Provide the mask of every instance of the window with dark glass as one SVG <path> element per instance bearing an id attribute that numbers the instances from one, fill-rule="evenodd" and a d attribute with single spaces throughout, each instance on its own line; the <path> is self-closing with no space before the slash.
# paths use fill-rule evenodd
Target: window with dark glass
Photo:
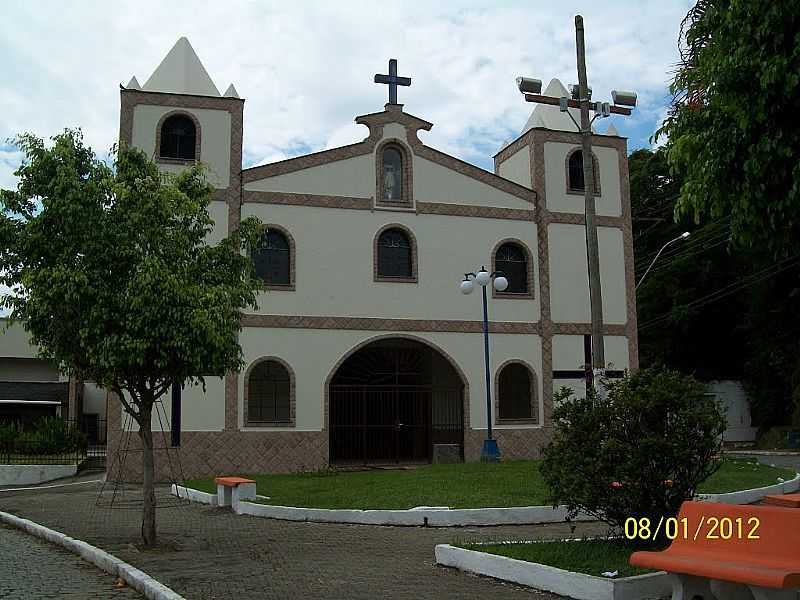
<path id="1" fill-rule="evenodd" d="M 265 360 L 254 367 L 249 375 L 248 390 L 248 413 L 247 417 L 249 422 L 290 422 L 290 375 L 287 369 L 277 361 L 271 360 Z"/>
<path id="2" fill-rule="evenodd" d="M 513 363 L 504 367 L 500 373 L 498 396 L 499 410 L 498 419 L 532 419 L 532 386 L 531 373 L 525 365 L 518 363 Z"/>
<path id="3" fill-rule="evenodd" d="M 523 294 L 528 293 L 528 269 L 527 256 L 525 252 L 519 245 L 512 243 L 505 243 L 497 250 L 495 258 L 495 266 L 496 270 L 502 272 L 508 281 L 508 286 L 504 293 L 514 293 Z"/>
<path id="4" fill-rule="evenodd" d="M 401 230 L 392 228 L 385 231 L 379 236 L 377 249 L 378 261 L 378 276 L 390 278 L 413 278 L 412 255 L 412 250 L 410 241 L 406 233 Z"/>
<path id="5" fill-rule="evenodd" d="M 385 201 L 402 201 L 402 157 L 401 153 L 397 148 L 389 147 L 383 150 L 382 159 L 382 171 L 383 175 L 382 180 L 381 199 Z"/>
<path id="6" fill-rule="evenodd" d="M 262 279 L 265 283 L 275 285 L 291 285 L 290 265 L 291 257 L 289 242 L 283 233 L 274 229 L 268 229 L 263 233 L 258 249 L 254 251 L 252 256 L 257 276 Z"/>
<path id="7" fill-rule="evenodd" d="M 192 119 L 185 115 L 175 115 L 166 119 L 162 125 L 161 131 L 159 156 L 163 158 L 167 158 L 187 160 L 194 160 L 196 157 L 196 128 Z"/>
<path id="8" fill-rule="evenodd" d="M 583 165 L 583 158 L 581 150 L 577 150 L 571 154 L 568 160 L 568 188 L 572 191 L 585 191 Z M 596 163 L 593 159 L 594 192 L 599 194 L 599 175 Z"/>

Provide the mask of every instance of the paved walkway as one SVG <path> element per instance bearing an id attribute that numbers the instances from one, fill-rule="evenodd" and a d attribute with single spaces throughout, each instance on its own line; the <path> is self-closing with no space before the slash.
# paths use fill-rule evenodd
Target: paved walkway
<path id="1" fill-rule="evenodd" d="M 486 598 L 556 600 L 560 597 L 435 566 L 433 553 L 435 544 L 463 540 L 473 540 L 553 538 L 574 535 L 566 524 L 512 527 L 448 528 L 381 527 L 289 522 L 237 515 L 223 509 L 196 504 L 164 509 L 158 513 L 160 542 L 166 547 L 155 551 L 141 551 L 134 545 L 139 539 L 140 511 L 95 507 L 98 484 L 89 484 L 62 488 L 0 493 L 0 510 L 14 513 L 93 544 L 136 566 L 190 600 L 258 598 L 273 599 L 297 598 L 344 599 L 411 598 L 415 600 L 453 598 Z M 577 524 L 576 535 L 603 533 L 600 524 Z"/>
<path id="2" fill-rule="evenodd" d="M 115 588 L 115 579 L 70 552 L 20 531 L 0 524 L 0 598 L 7 600 L 56 599 L 95 600 L 130 600 L 142 598 L 139 594 L 130 588 Z"/>

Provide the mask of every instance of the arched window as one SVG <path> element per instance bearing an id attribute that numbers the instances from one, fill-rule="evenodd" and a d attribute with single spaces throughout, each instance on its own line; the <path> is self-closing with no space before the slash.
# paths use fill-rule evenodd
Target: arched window
<path id="1" fill-rule="evenodd" d="M 531 372 L 527 366 L 518 362 L 513 362 L 502 367 L 498 377 L 498 419 L 505 420 L 529 420 L 535 417 L 534 411 L 535 401 L 535 391 L 534 380 Z"/>
<path id="2" fill-rule="evenodd" d="M 184 160 L 194 160 L 196 156 L 196 149 L 197 133 L 195 123 L 189 116 L 182 114 L 177 114 L 167 118 L 161 126 L 160 137 L 159 157 Z"/>
<path id="3" fill-rule="evenodd" d="M 568 191 L 581 192 L 585 190 L 583 167 L 583 159 L 582 150 L 579 149 L 572 152 L 567 159 L 567 169 Z M 600 194 L 599 170 L 596 158 L 593 155 L 593 166 L 594 194 Z"/>
<path id="4" fill-rule="evenodd" d="M 258 249 L 254 251 L 252 256 L 257 276 L 269 285 L 288 286 L 292 284 L 291 269 L 291 247 L 286 235 L 277 229 L 267 228 L 262 235 Z"/>
<path id="5" fill-rule="evenodd" d="M 247 382 L 247 410 L 246 419 L 248 423 L 287 423 L 291 421 L 291 404 L 292 384 L 290 372 L 285 366 L 276 360 L 268 359 L 258 363 L 251 369 Z"/>
<path id="6" fill-rule="evenodd" d="M 394 201 L 399 202 L 403 201 L 403 158 L 399 149 L 393 146 L 387 146 L 382 153 L 382 181 L 380 197 L 382 201 Z"/>
<path id="7" fill-rule="evenodd" d="M 398 228 L 388 228 L 379 235 L 377 242 L 377 274 L 377 278 L 397 278 L 410 279 L 414 277 L 412 244 L 407 233 Z"/>
<path id="8" fill-rule="evenodd" d="M 522 294 L 529 294 L 528 269 L 529 271 L 527 255 L 524 249 L 517 244 L 512 242 L 505 242 L 497 250 L 495 254 L 495 270 L 502 272 L 508 281 L 509 285 L 503 293 Z"/>

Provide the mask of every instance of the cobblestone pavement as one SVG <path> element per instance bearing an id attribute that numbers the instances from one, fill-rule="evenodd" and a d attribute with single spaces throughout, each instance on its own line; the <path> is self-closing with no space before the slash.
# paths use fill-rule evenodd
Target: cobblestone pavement
<path id="1" fill-rule="evenodd" d="M 383 527 L 289 522 L 233 514 L 228 510 L 193 504 L 159 510 L 159 540 L 163 547 L 156 551 L 138 551 L 140 510 L 109 509 L 95 507 L 99 484 L 87 484 L 74 487 L 0 493 L 0 509 L 32 520 L 102 548 L 137 567 L 190 600 L 315 598 L 341 600 L 350 599 L 411 598 L 415 600 L 453 598 L 484 598 L 556 600 L 561 597 L 435 566 L 434 546 L 439 543 L 468 540 L 555 538 L 604 532 L 599 524 L 577 524 L 574 534 L 566 524 L 510 527 L 450 528 Z"/>
<path id="2" fill-rule="evenodd" d="M 0 525 L 0 598 L 7 600 L 59 599 L 92 600 L 130 600 L 142 598 L 139 594 L 130 588 L 115 588 L 114 583 L 115 579 L 68 551 L 5 525 Z"/>

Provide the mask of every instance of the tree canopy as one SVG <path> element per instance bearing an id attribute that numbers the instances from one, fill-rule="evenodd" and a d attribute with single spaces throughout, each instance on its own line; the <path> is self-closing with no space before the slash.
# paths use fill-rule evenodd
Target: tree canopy
<path id="1" fill-rule="evenodd" d="M 730 216 L 732 242 L 741 247 L 766 249 L 777 259 L 796 255 L 800 250 L 800 132 L 795 122 L 800 108 L 800 15 L 795 0 L 699 0 L 683 22 L 681 42 L 682 61 L 678 66 L 672 86 L 674 96 L 670 114 L 656 135 L 667 137 L 666 148 L 670 166 L 683 176 L 676 211 L 679 216 L 688 215 L 698 223 Z"/>
<path id="2" fill-rule="evenodd" d="M 153 404 L 170 386 L 242 369 L 243 359 L 238 337 L 243 309 L 256 304 L 257 281 L 250 259 L 243 250 L 255 246 L 259 227 L 257 220 L 244 220 L 234 234 L 213 245 L 206 240 L 214 225 L 207 211 L 213 192 L 200 165 L 190 166 L 177 175 L 163 173 L 141 150 L 124 148 L 114 154 L 112 167 L 97 158 L 83 143 L 81 132 L 66 130 L 49 145 L 32 134 L 21 135 L 16 142 L 26 157 L 18 172 L 18 189 L 0 191 L 0 281 L 14 290 L 1 300 L 22 323 L 42 354 L 56 362 L 64 371 L 115 392 L 139 426 L 146 462 L 149 444 L 150 465 L 145 464 L 145 513 L 148 505 L 148 479 L 152 493 L 152 441 L 150 423 Z M 143 530 L 146 544 L 155 543 L 155 514 Z"/>

